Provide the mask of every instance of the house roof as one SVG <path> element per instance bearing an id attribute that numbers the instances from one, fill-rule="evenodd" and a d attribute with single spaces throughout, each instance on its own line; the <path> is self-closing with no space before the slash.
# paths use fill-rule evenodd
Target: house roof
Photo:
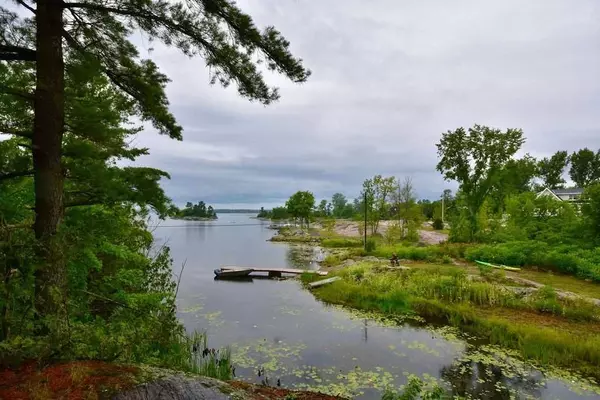
<path id="1" fill-rule="evenodd" d="M 565 189 L 551 189 L 554 194 L 559 195 L 581 195 L 585 189 L 581 188 L 567 188 Z"/>
<path id="2" fill-rule="evenodd" d="M 550 189 L 549 188 L 545 188 L 540 192 L 538 193 L 536 197 L 539 197 L 545 194 L 546 194 L 553 197 L 554 198 L 559 201 L 562 201 L 562 199 Z"/>

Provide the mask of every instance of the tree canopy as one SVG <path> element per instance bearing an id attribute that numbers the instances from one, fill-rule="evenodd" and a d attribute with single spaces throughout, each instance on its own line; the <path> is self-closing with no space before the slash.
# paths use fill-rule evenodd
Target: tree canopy
<path id="1" fill-rule="evenodd" d="M 176 215 L 181 218 L 198 219 L 217 219 L 217 215 L 213 207 L 209 204 L 208 207 L 204 201 L 199 201 L 196 205 L 188 201 L 183 209 L 177 210 Z"/>
<path id="2" fill-rule="evenodd" d="M 298 191 L 289 198 L 286 203 L 286 207 L 288 212 L 291 217 L 299 221 L 301 225 L 305 223 L 309 225 L 310 221 L 310 217 L 315 207 L 315 198 L 312 192 L 308 191 Z"/>
<path id="3" fill-rule="evenodd" d="M 593 183 L 600 181 L 600 150 L 596 153 L 586 147 L 570 155 L 569 160 L 570 164 L 569 175 L 578 187 L 584 188 Z"/>
<path id="4" fill-rule="evenodd" d="M 565 151 L 558 151 L 549 158 L 543 158 L 538 163 L 538 167 L 539 175 L 542 180 L 543 186 L 552 189 L 562 188 L 566 182 L 563 177 L 564 171 L 568 162 L 568 153 Z"/>
<path id="5" fill-rule="evenodd" d="M 468 229 L 468 236 L 472 240 L 479 230 L 478 225 L 478 214 L 487 197 L 497 185 L 507 164 L 524 143 L 523 132 L 519 129 L 509 129 L 505 131 L 480 125 L 475 125 L 467 130 L 461 128 L 442 134 L 442 138 L 437 145 L 439 160 L 436 169 L 441 172 L 446 180 L 454 180 L 458 182 L 460 194 L 469 224 Z"/>

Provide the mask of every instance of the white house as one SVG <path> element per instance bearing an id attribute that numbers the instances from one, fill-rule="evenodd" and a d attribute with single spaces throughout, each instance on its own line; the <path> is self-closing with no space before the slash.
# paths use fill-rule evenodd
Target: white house
<path id="1" fill-rule="evenodd" d="M 569 201 L 574 202 L 580 200 L 583 193 L 583 188 L 553 189 L 546 188 L 538 193 L 536 197 L 543 196 L 549 196 L 561 201 Z"/>

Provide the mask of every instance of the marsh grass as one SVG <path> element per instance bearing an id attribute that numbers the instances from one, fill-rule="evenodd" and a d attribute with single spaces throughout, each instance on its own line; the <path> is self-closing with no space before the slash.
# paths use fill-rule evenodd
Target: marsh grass
<path id="1" fill-rule="evenodd" d="M 171 357 L 168 364 L 171 368 L 222 380 L 230 380 L 232 377 L 231 360 L 231 352 L 229 348 L 214 349 L 208 348 L 208 342 L 206 333 L 195 332 L 187 336 L 179 336 L 178 340 L 169 353 Z"/>
<path id="2" fill-rule="evenodd" d="M 367 264 L 360 263 L 336 272 L 343 279 L 315 290 L 316 295 L 326 302 L 344 305 L 368 311 L 375 311 L 387 314 L 416 314 L 429 320 L 449 324 L 487 339 L 491 343 L 517 350 L 525 357 L 543 364 L 547 363 L 562 367 L 574 368 L 596 378 L 600 378 L 600 335 L 588 327 L 597 324 L 599 308 L 581 300 L 559 299 L 553 288 L 544 288 L 528 298 L 519 298 L 512 292 L 497 284 L 470 280 L 465 271 L 451 267 L 438 267 L 405 271 L 382 271 Z M 522 312 L 530 313 L 537 318 L 525 319 L 516 322 L 509 317 Z M 554 317 L 569 324 L 570 330 L 562 330 L 561 326 L 553 327 L 551 322 Z"/>

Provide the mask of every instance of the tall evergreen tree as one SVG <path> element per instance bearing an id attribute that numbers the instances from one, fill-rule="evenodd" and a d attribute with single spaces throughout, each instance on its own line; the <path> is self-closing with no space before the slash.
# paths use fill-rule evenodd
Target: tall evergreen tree
<path id="1" fill-rule="evenodd" d="M 32 19 L 24 19 L 4 8 L 0 8 L 0 60 L 31 63 L 35 72 L 30 74 L 31 81 L 26 85 L 13 86 L 9 82 L 0 86 L 0 93 L 11 95 L 18 101 L 31 106 L 32 118 L 18 121 L 4 120 L 0 131 L 30 140 L 33 170 L 9 172 L 13 175 L 34 173 L 35 213 L 34 230 L 42 260 L 36 274 L 37 308 L 41 314 L 50 314 L 57 309 L 57 297 L 51 295 L 52 287 L 62 288 L 65 284 L 65 266 L 59 247 L 54 239 L 63 218 L 65 203 L 65 169 L 67 161 L 62 158 L 69 135 L 66 117 L 65 96 L 70 96 L 65 87 L 65 72 L 71 69 L 70 59 L 79 60 L 99 71 L 109 80 L 112 88 L 127 98 L 137 115 L 146 121 L 150 121 L 159 132 L 181 140 L 182 129 L 168 109 L 168 102 L 164 89 L 168 79 L 151 60 L 141 59 L 136 48 L 128 39 L 134 31 L 142 31 L 152 40 L 159 40 L 168 46 L 175 46 L 186 55 L 203 57 L 212 74 L 212 81 L 226 86 L 234 81 L 241 96 L 268 104 L 280 98 L 277 89 L 267 86 L 256 60 L 265 61 L 268 69 L 279 72 L 295 82 L 304 82 L 310 74 L 289 51 L 289 43 L 271 26 L 260 32 L 249 16 L 242 13 L 231 0 L 193 0 L 188 2 L 157 0 L 134 1 L 128 0 L 71 2 L 59 0 L 16 0 L 19 5 L 32 14 Z M 145 171 L 156 176 L 157 171 Z M 5 180 L 13 176 L 4 174 Z"/>

